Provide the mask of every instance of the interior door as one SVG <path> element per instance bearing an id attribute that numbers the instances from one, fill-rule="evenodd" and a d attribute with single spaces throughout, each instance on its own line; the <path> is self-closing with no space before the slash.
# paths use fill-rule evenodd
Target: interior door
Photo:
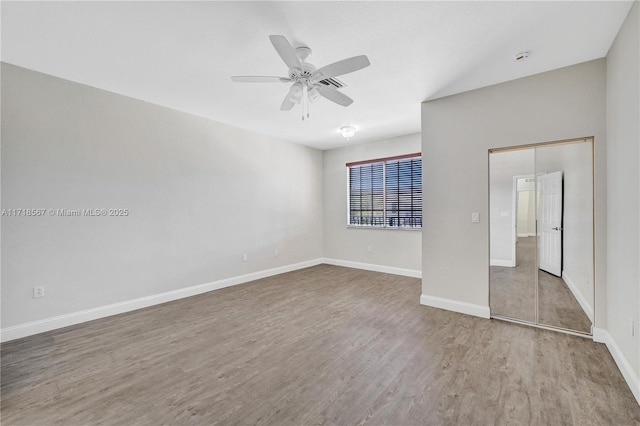
<path id="1" fill-rule="evenodd" d="M 542 270 L 557 276 L 561 276 L 562 270 L 562 219 L 563 197 L 563 187 L 562 183 L 563 175 L 562 171 L 538 175 L 539 209 L 538 233 L 539 235 L 539 268 Z"/>

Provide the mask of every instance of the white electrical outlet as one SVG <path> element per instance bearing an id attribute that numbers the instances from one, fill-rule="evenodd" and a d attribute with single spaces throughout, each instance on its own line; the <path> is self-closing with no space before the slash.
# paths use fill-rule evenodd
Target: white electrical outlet
<path id="1" fill-rule="evenodd" d="M 276 249 L 274 251 L 274 257 L 278 257 L 279 253 L 279 251 L 280 250 Z"/>
<path id="2" fill-rule="evenodd" d="M 474 223 L 479 223 L 480 221 L 480 213 L 478 212 L 472 212 L 471 215 L 471 222 Z"/>
<path id="3" fill-rule="evenodd" d="M 41 287 L 33 287 L 33 298 L 40 298 L 44 297 L 44 287 L 40 286 Z"/>
<path id="4" fill-rule="evenodd" d="M 368 245 L 370 246 L 367 246 L 367 251 L 368 253 L 372 253 L 373 249 L 372 250 L 372 246 Z"/>
<path id="5" fill-rule="evenodd" d="M 248 256 L 246 253 L 242 255 L 242 259 L 244 263 L 245 262 L 248 260 Z"/>

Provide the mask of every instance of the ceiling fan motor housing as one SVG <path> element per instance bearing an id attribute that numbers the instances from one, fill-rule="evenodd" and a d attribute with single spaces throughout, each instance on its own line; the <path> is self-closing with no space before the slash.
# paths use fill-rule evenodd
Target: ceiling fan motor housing
<path id="1" fill-rule="evenodd" d="M 289 78 L 296 82 L 300 82 L 310 87 L 312 83 L 311 78 L 316 69 L 313 65 L 305 62 L 301 62 L 301 68 L 293 68 L 289 70 Z"/>
<path id="2" fill-rule="evenodd" d="M 295 47 L 295 52 L 299 59 L 303 62 L 310 58 L 312 54 L 312 49 L 306 46 L 300 46 L 296 48 Z"/>

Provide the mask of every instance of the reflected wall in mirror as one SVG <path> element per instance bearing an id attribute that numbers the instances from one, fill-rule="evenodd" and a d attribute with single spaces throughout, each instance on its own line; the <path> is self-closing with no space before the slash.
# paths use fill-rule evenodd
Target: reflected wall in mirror
<path id="1" fill-rule="evenodd" d="M 490 305 L 492 317 L 511 319 L 589 334 L 593 323 L 594 301 L 593 237 L 593 140 L 577 141 L 537 145 L 526 149 L 494 150 L 490 153 Z"/>
<path id="2" fill-rule="evenodd" d="M 535 186 L 534 177 L 535 169 L 533 150 L 515 150 L 490 154 L 490 302 L 491 314 L 536 323 L 536 293 L 535 225 Z M 527 205 L 527 212 L 516 209 L 520 203 Z M 524 219 L 520 229 L 516 230 L 519 219 Z"/>

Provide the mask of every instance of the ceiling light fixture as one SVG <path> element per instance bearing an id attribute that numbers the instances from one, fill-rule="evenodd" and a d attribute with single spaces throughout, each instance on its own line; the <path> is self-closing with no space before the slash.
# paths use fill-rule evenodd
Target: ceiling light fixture
<path id="1" fill-rule="evenodd" d="M 344 126 L 340 128 L 340 129 L 342 136 L 346 138 L 348 140 L 355 135 L 356 129 L 354 126 Z"/>
<path id="2" fill-rule="evenodd" d="M 522 62 L 526 60 L 529 56 L 529 52 L 524 51 L 526 52 L 521 52 L 515 55 L 514 57 L 514 61 L 518 62 Z"/>

